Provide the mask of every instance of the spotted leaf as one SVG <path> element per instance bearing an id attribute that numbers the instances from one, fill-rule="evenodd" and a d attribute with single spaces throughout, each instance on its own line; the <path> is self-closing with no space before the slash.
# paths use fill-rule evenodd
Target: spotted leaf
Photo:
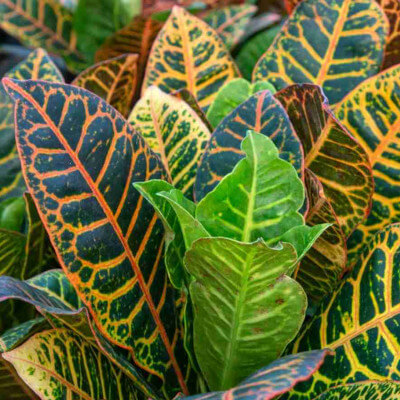
<path id="1" fill-rule="evenodd" d="M 400 66 L 395 66 L 366 81 L 349 94 L 337 108 L 337 115 L 340 120 L 349 131 L 361 144 L 365 149 L 372 165 L 372 171 L 375 184 L 375 189 L 372 199 L 372 209 L 369 217 L 356 231 L 349 240 L 349 248 L 353 256 L 370 235 L 374 234 L 389 224 L 400 221 L 400 212 L 398 206 L 400 199 L 400 158 L 397 152 L 397 144 L 400 137 Z"/>
<path id="2" fill-rule="evenodd" d="M 244 392 L 248 398 L 271 400 L 288 391 L 297 383 L 306 380 L 316 371 L 320 368 L 329 352 L 326 350 L 316 350 L 283 357 L 271 363 L 246 379 L 237 386 L 227 391 L 215 392 L 186 397 L 185 400 L 223 400 L 230 399 L 235 400 L 243 397 Z"/>
<path id="3" fill-rule="evenodd" d="M 332 295 L 328 296 L 317 311 L 314 317 L 294 343 L 292 352 L 299 352 L 328 347 L 335 351 L 335 355 L 326 360 L 323 366 L 307 383 L 300 385 L 287 397 L 291 400 L 300 400 L 319 399 L 325 392 L 342 385 L 360 383 L 367 381 L 384 381 L 397 380 L 399 373 L 399 354 L 400 284 L 398 265 L 400 253 L 400 226 L 395 224 L 376 234 L 365 246 L 353 270 Z"/>
<path id="4" fill-rule="evenodd" d="M 193 197 L 193 187 L 199 162 L 211 134 L 206 126 L 197 114 L 184 101 L 165 93 L 158 88 L 154 86 L 146 90 L 143 97 L 137 102 L 130 116 L 129 120 L 142 135 L 155 153 L 159 155 L 165 167 L 169 178 L 175 187 L 181 190 L 189 197 Z"/>
<path id="5" fill-rule="evenodd" d="M 303 146 L 305 157 L 305 167 L 309 169 L 315 174 L 322 185 L 326 196 L 334 210 L 341 228 L 346 237 L 365 219 L 369 212 L 373 187 L 373 181 L 370 162 L 368 155 L 364 149 L 347 131 L 339 122 L 330 111 L 327 102 L 322 93 L 320 88 L 314 85 L 304 84 L 306 85 L 293 85 L 277 93 L 276 97 L 284 107 Z"/>
<path id="6" fill-rule="evenodd" d="M 271 46 L 259 60 L 253 72 L 253 80 L 267 79 L 279 90 L 293 83 L 313 83 L 322 87 L 324 92 L 332 105 L 337 103 L 363 80 L 379 72 L 383 58 L 384 46 L 388 30 L 388 22 L 382 10 L 374 0 L 304 0 L 296 8 L 285 24 Z"/>
<path id="7" fill-rule="evenodd" d="M 72 84 L 86 89 L 99 96 L 121 113 L 125 117 L 127 117 L 132 108 L 133 100 L 137 84 L 137 71 L 138 55 L 134 54 L 127 54 L 105 61 L 101 62 L 83 71 L 72 83 Z"/>
<path id="8" fill-rule="evenodd" d="M 282 106 L 272 95 L 270 91 L 266 90 L 253 95 L 235 109 L 222 120 L 212 135 L 201 160 L 195 183 L 195 196 L 197 200 L 201 199 L 216 186 L 225 175 L 231 172 L 239 160 L 244 157 L 240 148 L 241 142 L 246 135 L 248 130 L 253 130 L 270 137 L 278 148 L 282 158 L 292 163 L 301 175 L 302 174 L 303 162 L 303 154 L 300 142 Z"/>
<path id="9" fill-rule="evenodd" d="M 207 109 L 213 100 L 219 88 L 230 79 L 239 76 L 239 72 L 222 41 L 215 32 L 208 24 L 192 15 L 180 7 L 174 7 L 172 12 L 156 39 L 150 54 L 143 85 L 143 93 L 150 86 L 155 85 L 164 91 L 168 93 L 184 88 L 188 89 L 195 97 L 203 109 Z"/>
<path id="10" fill-rule="evenodd" d="M 178 384 L 183 392 L 187 391 L 178 355 L 184 355 L 180 350 L 180 333 L 177 328 L 174 312 L 174 293 L 169 285 L 162 257 L 163 232 L 161 223 L 152 209 L 133 187 L 133 182 L 165 177 L 165 173 L 160 161 L 148 147 L 143 140 L 116 111 L 103 100 L 87 91 L 74 86 L 41 82 L 5 80 L 8 90 L 16 101 L 17 139 L 26 181 L 46 227 L 61 264 L 83 301 L 89 308 L 97 326 L 108 339 L 126 349 L 134 350 L 136 364 L 163 380 L 168 372 L 172 372 L 168 382 L 173 392 Z"/>
<path id="11" fill-rule="evenodd" d="M 22 195 L 26 188 L 21 171 L 20 163 L 15 142 L 14 123 L 14 114 L 13 103 L 11 99 L 5 91 L 2 84 L 0 84 L 0 136 L 1 140 L 0 153 L 0 200 L 11 197 Z M 63 82 L 63 77 L 45 51 L 41 49 L 37 49 L 30 54 L 27 59 L 23 61 L 6 74 L 7 77 L 17 79 L 38 79 L 53 82 Z"/>
<path id="12" fill-rule="evenodd" d="M 242 5 L 234 5 L 209 11 L 203 18 L 216 32 L 221 38 L 227 47 L 229 49 L 233 48 L 239 41 L 252 17 L 257 12 L 257 7 L 249 4 Z"/>
<path id="13" fill-rule="evenodd" d="M 18 0 L 3 0 L 0 4 L 0 26 L 8 33 L 16 37 L 25 45 L 29 47 L 42 47 L 51 53 L 57 54 L 63 57 L 69 66 L 74 71 L 78 71 L 82 69 L 86 66 L 86 60 L 84 56 L 77 48 L 77 39 L 72 27 L 73 14 L 70 10 L 66 8 L 56 0 L 29 0 L 22 2 Z"/>

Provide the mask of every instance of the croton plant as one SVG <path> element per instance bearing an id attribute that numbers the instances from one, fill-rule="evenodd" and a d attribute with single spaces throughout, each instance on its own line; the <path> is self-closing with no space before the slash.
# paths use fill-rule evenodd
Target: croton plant
<path id="1" fill-rule="evenodd" d="M 0 0 L 0 27 L 33 51 L 2 78 L 0 95 L 0 399 L 93 400 L 163 399 L 254 400 L 392 400 L 400 398 L 400 0 L 279 0 L 254 3 L 226 0 L 152 0 L 139 4 L 131 0 Z"/>

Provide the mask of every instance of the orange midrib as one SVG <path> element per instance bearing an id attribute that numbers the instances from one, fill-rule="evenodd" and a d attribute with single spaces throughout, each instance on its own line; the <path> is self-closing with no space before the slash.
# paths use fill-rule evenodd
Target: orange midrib
<path id="1" fill-rule="evenodd" d="M 75 154 L 57 128 L 40 106 L 30 95 L 23 90 L 18 86 L 8 79 L 8 85 L 34 106 L 38 110 L 53 132 L 60 141 L 83 176 L 86 182 L 97 199 L 118 237 L 132 266 L 134 272 L 137 277 L 140 287 L 146 299 L 150 311 L 159 330 L 162 339 L 181 387 L 184 393 L 189 394 L 182 373 L 174 355 L 173 351 L 163 324 L 157 311 L 142 274 L 138 266 L 129 246 L 108 205 L 101 194 L 96 187 L 93 181 Z M 85 299 L 81 296 L 83 301 Z M 107 332 L 104 332 L 107 336 Z"/>

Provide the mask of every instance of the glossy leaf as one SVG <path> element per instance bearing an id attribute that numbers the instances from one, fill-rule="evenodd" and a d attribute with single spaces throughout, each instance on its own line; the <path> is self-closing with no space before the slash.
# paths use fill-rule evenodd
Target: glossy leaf
<path id="1" fill-rule="evenodd" d="M 125 117 L 127 117 L 132 108 L 133 100 L 137 84 L 137 71 L 138 55 L 134 54 L 126 54 L 97 64 L 83 71 L 72 83 L 72 84 L 86 89 L 102 98 L 111 105 Z"/>
<path id="2" fill-rule="evenodd" d="M 35 392 L 38 396 L 51 400 L 76 397 L 87 400 L 94 399 L 112 400 L 117 399 L 136 399 L 136 391 L 132 383 L 127 376 L 122 373 L 95 347 L 84 341 L 81 337 L 66 329 L 52 329 L 37 334 L 16 349 L 2 354 L 3 358 L 12 364 L 20 376 Z"/>
<path id="3" fill-rule="evenodd" d="M 103 61 L 123 55 L 123 54 L 134 53 L 138 54 L 137 82 L 141 83 L 143 78 L 144 73 L 151 47 L 155 39 L 163 24 L 150 18 L 145 18 L 141 16 L 136 16 L 127 26 L 118 31 L 107 39 L 101 47 L 97 50 L 95 58 L 97 62 Z M 136 97 L 139 97 L 141 86 L 139 83 L 137 87 Z"/>
<path id="4" fill-rule="evenodd" d="M 164 171 L 159 160 L 115 110 L 98 97 L 82 89 L 68 85 L 29 81 L 23 82 L 9 80 L 4 83 L 17 102 L 17 139 L 21 154 L 24 173 L 31 193 L 38 207 L 62 266 L 79 294 L 90 310 L 97 325 L 108 339 L 126 349 L 135 349 L 135 360 L 138 365 L 157 376 L 164 377 L 168 370 L 173 375 L 168 383 L 174 388 L 174 376 L 184 392 L 188 392 L 175 352 L 180 345 L 174 313 L 174 294 L 169 286 L 162 258 L 163 240 L 162 227 L 150 205 L 145 204 L 133 186 L 134 181 L 165 177 Z M 51 96 L 53 107 L 47 107 Z"/>
<path id="5" fill-rule="evenodd" d="M 242 382 L 238 386 L 226 391 L 208 393 L 187 397 L 186 400 L 217 400 L 236 399 L 243 398 L 244 394 L 250 398 L 261 398 L 264 400 L 271 400 L 288 391 L 297 383 L 306 380 L 316 371 L 321 367 L 327 354 L 329 354 L 329 350 L 314 350 L 316 351 L 305 352 L 280 358 L 254 374 Z"/>
<path id="6" fill-rule="evenodd" d="M 22 230 L 25 217 L 25 204 L 23 198 L 18 197 L 16 198 L 11 198 L 4 200 L 0 203 L 0 228 L 12 231 L 20 232 Z"/>
<path id="7" fill-rule="evenodd" d="M 337 115 L 339 119 L 349 131 L 360 143 L 366 151 L 372 165 L 372 171 L 375 184 L 375 188 L 372 199 L 372 206 L 370 216 L 356 231 L 349 240 L 349 247 L 354 255 L 368 237 L 391 223 L 398 222 L 400 218 L 400 213 L 398 209 L 398 203 L 400 199 L 400 158 L 397 153 L 397 143 L 400 137 L 400 67 L 396 66 L 366 81 L 347 96 L 337 108 Z"/>
<path id="8" fill-rule="evenodd" d="M 268 90 L 272 93 L 276 93 L 274 87 L 266 81 L 258 82 L 252 84 L 244 79 L 240 78 L 231 80 L 227 83 L 218 91 L 217 95 L 207 112 L 207 117 L 214 129 L 223 119 L 254 94 L 260 91 Z"/>
<path id="9" fill-rule="evenodd" d="M 222 120 L 212 135 L 200 164 L 195 183 L 195 198 L 199 200 L 212 190 L 225 175 L 231 172 L 239 160 L 244 157 L 240 148 L 242 139 L 246 136 L 248 130 L 253 130 L 263 134 L 272 139 L 279 150 L 281 157 L 285 160 L 290 161 L 301 175 L 303 166 L 303 155 L 300 142 L 282 106 L 272 95 L 268 90 L 253 95 Z"/>
<path id="10" fill-rule="evenodd" d="M 235 61 L 238 67 L 244 78 L 250 81 L 252 78 L 252 73 L 254 68 L 261 56 L 262 56 L 272 43 L 275 37 L 281 29 L 281 25 L 275 25 L 255 34 L 254 36 L 250 37 L 245 41 L 244 41 L 235 57 Z"/>
<path id="11" fill-rule="evenodd" d="M 208 12 L 203 18 L 217 33 L 223 41 L 228 49 L 233 48 L 239 41 L 251 19 L 257 10 L 256 6 L 249 4 L 242 5 L 236 5 L 215 9 Z"/>
<path id="12" fill-rule="evenodd" d="M 0 84 L 0 177 L 0 200 L 8 198 L 22 195 L 26 188 L 21 171 L 20 162 L 15 144 L 14 121 L 14 108 L 12 100 L 5 91 L 2 84 Z M 52 82 L 63 82 L 63 77 L 59 71 L 45 51 L 40 48 L 30 53 L 27 58 L 16 66 L 5 75 L 10 78 L 23 80 L 28 79 L 33 79 L 44 80 Z M 0 4 L 0 12 L 2 6 Z"/>
<path id="13" fill-rule="evenodd" d="M 136 104 L 130 116 L 129 120 L 145 139 L 152 150 L 160 156 L 170 180 L 176 188 L 180 189 L 189 197 L 193 197 L 193 187 L 199 162 L 211 134 L 201 119 L 184 101 L 165 93 L 158 88 L 154 86 L 147 89 L 143 96 Z"/>
<path id="14" fill-rule="evenodd" d="M 62 56 L 73 71 L 78 71 L 84 68 L 86 64 L 86 58 L 77 47 L 77 39 L 72 27 L 73 13 L 56 0 L 28 0 L 21 3 L 19 0 L 2 0 L 0 7 L 0 26 L 8 33 L 16 37 L 25 45 L 29 47 L 43 47 L 49 52 Z"/>
<path id="15" fill-rule="evenodd" d="M 324 231 L 304 257 L 294 273 L 295 278 L 303 287 L 309 297 L 315 301 L 319 301 L 325 295 L 332 292 L 336 287 L 345 270 L 347 258 L 346 240 L 340 227 L 336 216 L 330 203 L 325 196 L 323 188 L 318 179 L 310 170 L 306 169 L 305 174 L 305 185 L 307 189 L 307 195 L 309 202 L 309 210 L 306 216 L 306 224 L 310 226 L 314 226 L 318 224 L 328 223 L 332 225 Z"/>
<path id="16" fill-rule="evenodd" d="M 301 385 L 288 396 L 291 400 L 317 398 L 331 388 L 350 383 L 361 383 L 365 381 L 384 381 L 397 380 L 399 369 L 398 359 L 400 304 L 400 285 L 399 272 L 396 267 L 400 253 L 400 225 L 391 225 L 372 238 L 365 246 L 351 274 L 345 279 L 334 293 L 326 298 L 312 320 L 294 343 L 292 351 L 299 352 L 328 347 L 335 351 L 335 356 L 327 359 L 322 367 L 307 384 Z"/>
<path id="17" fill-rule="evenodd" d="M 195 280 L 189 288 L 194 306 L 194 347 L 198 362 L 210 388 L 214 390 L 227 390 L 254 372 L 278 358 L 286 346 L 294 337 L 302 325 L 307 305 L 306 295 L 301 286 L 287 275 L 297 260 L 296 250 L 290 244 L 283 244 L 280 248 L 272 249 L 262 241 L 249 244 L 223 238 L 208 238 L 197 240 L 186 254 L 185 261 L 186 268 Z"/>
<path id="18" fill-rule="evenodd" d="M 334 210 L 342 230 L 346 237 L 365 219 L 369 212 L 373 186 L 371 167 L 368 155 L 364 149 L 347 131 L 338 121 L 331 112 L 319 86 L 305 84 L 307 85 L 293 85 L 277 93 L 276 97 L 285 108 L 303 146 L 305 157 L 305 167 L 310 169 L 315 174 L 322 185 L 326 196 Z"/>
<path id="19" fill-rule="evenodd" d="M 303 0 L 286 22 L 271 46 L 260 59 L 255 68 L 253 75 L 254 80 L 268 79 L 279 91 L 292 83 L 313 83 L 322 87 L 331 105 L 338 103 L 348 93 L 361 82 L 379 71 L 383 58 L 384 45 L 388 31 L 388 23 L 382 10 L 376 2 L 372 0 Z"/>
<path id="20" fill-rule="evenodd" d="M 155 85 L 164 91 L 168 93 L 184 88 L 188 89 L 195 97 L 203 109 L 207 109 L 215 97 L 218 90 L 227 81 L 240 75 L 225 46 L 215 32 L 203 21 L 190 14 L 182 8 L 175 6 L 170 16 L 157 37 L 150 54 L 143 85 L 143 93 L 148 87 Z"/>

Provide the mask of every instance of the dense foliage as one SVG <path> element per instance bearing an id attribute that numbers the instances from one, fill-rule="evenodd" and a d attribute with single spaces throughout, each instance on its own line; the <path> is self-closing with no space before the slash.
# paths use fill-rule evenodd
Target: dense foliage
<path id="1" fill-rule="evenodd" d="M 110 399 L 278 399 L 298 400 L 373 399 L 392 400 L 400 398 L 400 9 L 400 2 L 379 0 L 278 0 L 255 3 L 225 0 L 187 1 L 155 0 L 141 3 L 131 0 L 0 0 L 0 27 L 33 51 L 5 75 L 0 88 L 0 399 Z"/>

